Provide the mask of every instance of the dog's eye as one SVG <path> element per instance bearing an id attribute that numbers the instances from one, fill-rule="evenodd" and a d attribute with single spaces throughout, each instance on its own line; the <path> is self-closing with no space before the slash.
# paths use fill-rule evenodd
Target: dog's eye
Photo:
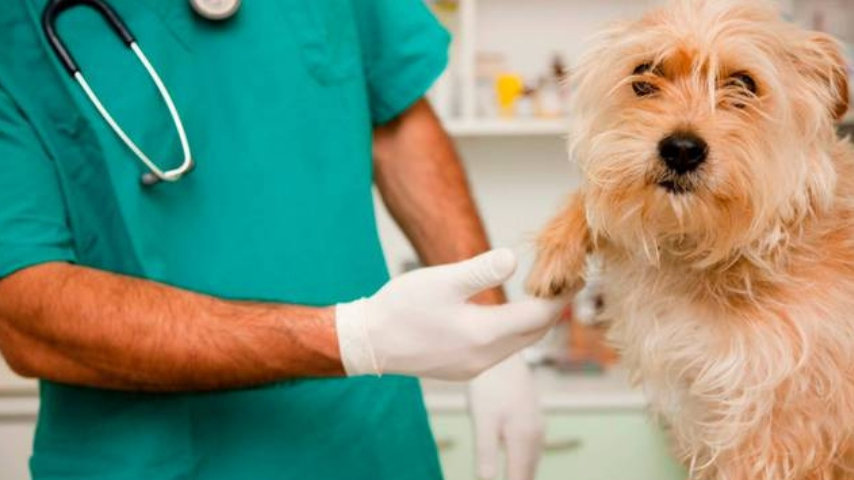
<path id="1" fill-rule="evenodd" d="M 725 87 L 734 89 L 740 93 L 739 97 L 753 97 L 757 95 L 758 89 L 756 81 L 754 79 L 749 73 L 741 71 L 733 74 L 725 81 L 724 85 Z M 736 100 L 732 104 L 735 108 L 742 109 L 746 107 L 746 104 L 741 101 Z"/>
<path id="2" fill-rule="evenodd" d="M 658 91 L 658 87 L 648 82 L 633 82 L 632 87 L 634 91 L 637 96 L 642 97 L 650 95 Z"/>
<path id="3" fill-rule="evenodd" d="M 636 81 L 632 83 L 632 87 L 635 94 L 640 97 L 651 95 L 660 89 L 652 83 L 644 81 Z M 633 75 L 641 75 L 653 71 L 653 65 L 650 63 L 644 63 L 637 66 L 633 71 Z"/>
<path id="4" fill-rule="evenodd" d="M 756 82 L 751 75 L 746 72 L 738 72 L 732 75 L 731 76 L 725 85 L 743 89 L 756 96 L 758 90 Z"/>

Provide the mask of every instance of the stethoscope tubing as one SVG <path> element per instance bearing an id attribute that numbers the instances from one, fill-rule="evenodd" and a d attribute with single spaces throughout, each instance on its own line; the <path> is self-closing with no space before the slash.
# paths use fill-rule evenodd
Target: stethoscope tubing
<path id="1" fill-rule="evenodd" d="M 51 0 L 44 10 L 42 17 L 42 26 L 48 42 L 69 75 L 78 83 L 85 94 L 108 125 L 124 144 L 149 170 L 141 179 L 143 185 L 150 186 L 160 181 L 175 182 L 194 167 L 190 146 L 182 120 L 169 92 L 158 73 L 137 43 L 133 35 L 115 11 L 102 0 Z M 77 5 L 89 6 L 100 13 L 107 23 L 137 57 L 151 78 L 170 114 L 182 147 L 183 161 L 179 167 L 168 170 L 162 170 L 138 147 L 115 120 L 86 80 L 80 68 L 62 40 L 56 33 L 56 21 L 60 14 Z"/>

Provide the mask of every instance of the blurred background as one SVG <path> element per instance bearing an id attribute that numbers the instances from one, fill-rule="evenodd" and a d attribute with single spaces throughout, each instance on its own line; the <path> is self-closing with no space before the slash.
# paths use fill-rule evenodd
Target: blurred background
<path id="1" fill-rule="evenodd" d="M 474 192 L 493 244 L 516 248 L 522 259 L 518 273 L 507 287 L 511 298 L 522 295 L 522 280 L 532 261 L 531 239 L 579 182 L 579 175 L 568 160 L 565 147 L 566 105 L 574 93 L 563 83 L 584 48 L 586 39 L 611 20 L 638 16 L 658 0 L 435 0 L 427 3 L 454 36 L 450 66 L 429 95 L 466 163 Z M 631 387 L 614 354 L 603 341 L 603 329 L 595 311 L 599 300 L 593 290 L 584 291 L 551 335 L 525 354 L 535 368 L 547 421 L 547 439 L 539 480 L 673 480 L 685 478 L 685 472 L 669 456 L 664 434 L 646 416 L 644 395 Z M 425 396 L 447 480 L 474 480 L 474 451 L 466 409 L 463 384 L 425 382 Z M 0 361 L 0 480 L 27 480 L 26 467 L 38 404 L 35 382 L 16 378 Z M 807 27 L 830 32 L 848 44 L 849 60 L 854 52 L 854 0 L 781 0 L 783 10 L 795 21 Z M 378 224 L 390 269 L 394 275 L 418 266 L 414 252 L 378 200 Z M 839 128 L 854 131 L 854 116 L 851 112 Z"/>
<path id="2" fill-rule="evenodd" d="M 586 40 L 610 21 L 639 16 L 660 0 L 435 0 L 429 4 L 454 36 L 451 65 L 431 92 L 431 100 L 454 139 L 464 161 L 492 243 L 516 248 L 522 259 L 518 273 L 507 289 L 511 298 L 523 295 L 522 283 L 533 259 L 531 240 L 579 182 L 579 174 L 566 155 L 566 107 L 574 93 L 563 82 L 586 47 Z M 547 443 L 538 479 L 545 480 L 672 480 L 685 478 L 685 472 L 670 458 L 664 434 L 647 419 L 643 394 L 631 388 L 613 353 L 603 341 L 602 319 L 595 317 L 597 296 L 589 289 L 576 298 L 575 307 L 545 341 L 525 353 L 535 368 L 547 420 Z M 461 386 L 425 381 L 425 395 L 448 480 L 473 480 L 473 452 Z M 787 16 L 803 26 L 832 33 L 846 43 L 850 59 L 854 48 L 854 0 L 781 0 L 781 6 Z M 417 265 L 415 253 L 379 204 L 379 224 L 390 269 L 396 274 Z M 854 114 L 849 113 L 842 128 L 854 129 Z"/>

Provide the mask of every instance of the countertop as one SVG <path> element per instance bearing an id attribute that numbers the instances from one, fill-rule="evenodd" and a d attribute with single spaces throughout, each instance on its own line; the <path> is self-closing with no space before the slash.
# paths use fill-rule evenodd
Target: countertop
<path id="1" fill-rule="evenodd" d="M 626 373 L 619 369 L 600 374 L 562 374 L 548 368 L 536 368 L 535 375 L 542 406 L 546 412 L 560 412 L 618 410 L 643 410 L 646 406 L 646 400 L 641 392 L 629 386 Z M 0 418 L 24 419 L 36 417 L 38 409 L 38 394 L 35 382 L 15 377 L 0 363 Z M 461 413 L 466 411 L 466 383 L 425 380 L 423 384 L 425 403 L 431 413 Z"/>
<path id="2" fill-rule="evenodd" d="M 624 371 L 617 369 L 601 374 L 562 374 L 552 369 L 543 367 L 535 369 L 535 377 L 541 402 L 545 411 L 635 410 L 645 410 L 647 403 L 642 392 L 629 386 L 628 377 Z M 430 412 L 457 412 L 466 410 L 466 383 L 445 382 L 426 380 L 422 382 L 426 406 Z"/>

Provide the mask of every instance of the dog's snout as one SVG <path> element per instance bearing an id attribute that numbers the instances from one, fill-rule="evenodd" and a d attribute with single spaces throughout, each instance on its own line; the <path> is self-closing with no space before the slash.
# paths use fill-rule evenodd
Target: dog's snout
<path id="1" fill-rule="evenodd" d="M 695 134 L 687 132 L 679 132 L 671 135 L 661 140 L 658 145 L 659 155 L 669 169 L 679 174 L 687 173 L 695 170 L 706 160 L 708 153 L 708 145 L 704 140 Z"/>

